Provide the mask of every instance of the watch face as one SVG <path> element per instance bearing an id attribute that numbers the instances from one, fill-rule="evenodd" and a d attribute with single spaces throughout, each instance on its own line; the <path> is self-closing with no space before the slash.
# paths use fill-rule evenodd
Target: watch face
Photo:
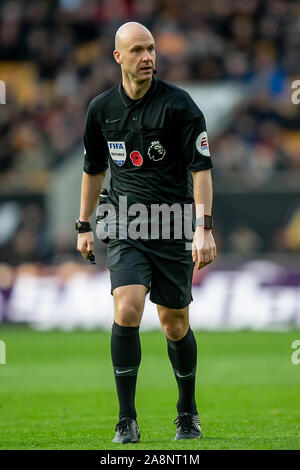
<path id="1" fill-rule="evenodd" d="M 205 221 L 204 225 L 206 229 L 207 228 L 212 228 L 212 217 L 210 216 L 205 215 L 204 217 Z"/>

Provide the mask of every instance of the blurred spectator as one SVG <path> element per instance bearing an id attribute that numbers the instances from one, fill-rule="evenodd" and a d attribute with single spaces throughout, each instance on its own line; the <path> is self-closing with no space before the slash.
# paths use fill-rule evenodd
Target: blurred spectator
<path id="1" fill-rule="evenodd" d="M 244 254 L 248 254 L 260 252 L 263 248 L 263 244 L 260 236 L 251 228 L 247 226 L 240 226 L 233 230 L 228 238 L 228 251 L 233 252 L 238 252 Z"/>
<path id="2" fill-rule="evenodd" d="M 292 251 L 296 252 L 296 251 L 300 252 L 300 207 L 298 207 L 294 212 L 288 225 L 285 230 L 285 239 L 287 247 Z"/>
<path id="3" fill-rule="evenodd" d="M 0 260 L 8 262 L 14 265 L 24 262 L 49 262 L 52 256 L 52 247 L 48 234 L 44 211 L 40 205 L 36 203 L 25 204 L 21 211 L 19 206 L 9 203 L 0 215 L 0 221 L 8 233 L 0 239 Z"/>
<path id="4" fill-rule="evenodd" d="M 253 93 L 244 108 L 236 111 L 231 130 L 219 139 L 215 148 L 217 169 L 263 168 L 267 171 L 299 168 L 299 144 L 291 153 L 279 143 L 294 137 L 283 133 L 285 129 L 294 130 L 299 113 L 298 107 L 290 105 L 288 78 L 299 72 L 300 44 L 299 1 L 286 2 L 282 0 L 246 1 L 196 0 L 190 3 L 180 0 L 146 1 L 124 0 L 105 1 L 91 0 L 33 0 L 29 3 L 18 0 L 2 0 L 0 10 L 0 50 L 2 71 L 11 63 L 20 64 L 20 75 L 24 74 L 21 88 L 34 87 L 35 92 L 25 94 L 25 102 L 20 103 L 20 86 L 11 84 L 8 104 L 0 109 L 0 174 L 7 176 L 11 190 L 17 189 L 30 192 L 35 176 L 33 172 L 48 171 L 70 155 L 76 146 L 81 144 L 85 112 L 91 98 L 120 80 L 119 71 L 112 58 L 113 33 L 121 23 L 130 20 L 140 21 L 153 30 L 157 45 L 159 77 L 171 82 L 180 82 L 188 80 L 241 80 L 250 83 Z M 260 125 L 268 120 L 282 138 L 276 142 L 265 141 Z M 30 61 L 37 73 L 28 77 L 22 68 L 23 60 Z M 233 155 L 225 155 L 232 144 L 238 145 Z M 13 176 L 14 171 L 20 175 L 20 181 Z M 0 190 L 8 190 L 4 183 Z M 47 179 L 44 174 L 43 185 Z M 23 176 L 28 172 L 28 179 Z"/>
<path id="5" fill-rule="evenodd" d="M 52 170 L 72 155 L 77 146 L 81 146 L 86 109 L 91 99 L 120 80 L 120 71 L 113 59 L 114 33 L 124 21 L 139 21 L 151 29 L 156 40 L 158 77 L 173 83 L 187 81 L 233 81 L 245 83 L 250 91 L 243 104 L 235 109 L 228 127 L 211 142 L 216 175 L 226 172 L 255 172 L 257 181 L 266 182 L 277 172 L 300 171 L 300 137 L 299 132 L 300 106 L 292 105 L 290 83 L 300 75 L 300 1 L 270 0 L 196 0 L 189 2 L 182 0 L 44 0 L 2 0 L 0 7 L 0 78 L 7 83 L 7 104 L 0 107 L 0 193 L 15 193 L 26 194 L 43 192 L 50 180 Z M 24 219 L 12 243 L 18 260 L 47 258 L 51 250 L 45 239 L 43 215 L 33 208 L 25 212 L 30 219 L 35 211 L 39 225 L 27 225 Z M 229 243 L 234 251 L 239 243 L 239 249 L 246 251 L 261 247 L 258 238 L 242 227 L 237 233 L 233 234 Z"/>

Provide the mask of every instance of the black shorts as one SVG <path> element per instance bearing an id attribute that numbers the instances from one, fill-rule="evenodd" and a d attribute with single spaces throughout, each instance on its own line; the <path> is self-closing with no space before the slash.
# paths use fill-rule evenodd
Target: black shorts
<path id="1" fill-rule="evenodd" d="M 110 271 L 111 285 L 111 293 L 116 288 L 122 286 L 136 284 L 144 285 L 150 289 L 150 300 L 157 304 L 170 308 L 180 309 L 186 306 L 193 300 L 191 292 L 194 264 L 192 260 L 192 252 L 186 249 L 186 245 L 185 240 L 179 240 L 175 239 L 167 240 L 134 240 L 129 238 L 124 240 L 115 239 L 108 242 L 107 249 L 107 266 Z"/>

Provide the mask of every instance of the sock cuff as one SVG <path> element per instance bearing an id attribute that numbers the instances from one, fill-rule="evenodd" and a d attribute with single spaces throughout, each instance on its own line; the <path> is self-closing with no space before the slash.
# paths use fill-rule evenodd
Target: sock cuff
<path id="1" fill-rule="evenodd" d="M 181 339 L 178 341 L 173 341 L 168 338 L 167 339 L 168 345 L 171 349 L 178 350 L 185 349 L 188 345 L 189 347 L 190 342 L 194 337 L 193 332 L 190 327 L 189 328 L 186 335 Z"/>
<path id="2" fill-rule="evenodd" d="M 139 332 L 139 326 L 135 327 L 126 326 L 122 326 L 114 322 L 112 326 L 112 333 L 118 336 L 134 336 L 138 334 Z"/>

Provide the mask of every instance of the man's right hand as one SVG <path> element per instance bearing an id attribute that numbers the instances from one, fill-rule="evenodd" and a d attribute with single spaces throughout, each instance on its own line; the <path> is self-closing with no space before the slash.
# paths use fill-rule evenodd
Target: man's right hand
<path id="1" fill-rule="evenodd" d="M 89 254 L 93 252 L 93 248 L 94 240 L 93 233 L 91 230 L 90 232 L 80 233 L 78 235 L 77 245 L 77 249 L 82 255 L 85 259 L 87 259 Z"/>

